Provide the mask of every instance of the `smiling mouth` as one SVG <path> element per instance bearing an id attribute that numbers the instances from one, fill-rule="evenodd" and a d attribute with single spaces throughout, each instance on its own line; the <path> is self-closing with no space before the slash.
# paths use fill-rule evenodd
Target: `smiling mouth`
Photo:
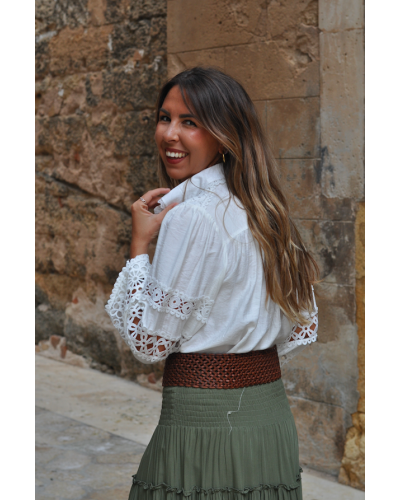
<path id="1" fill-rule="evenodd" d="M 167 150 L 165 152 L 167 158 L 176 159 L 180 159 L 185 157 L 188 156 L 188 153 L 184 152 L 175 152 Z"/>

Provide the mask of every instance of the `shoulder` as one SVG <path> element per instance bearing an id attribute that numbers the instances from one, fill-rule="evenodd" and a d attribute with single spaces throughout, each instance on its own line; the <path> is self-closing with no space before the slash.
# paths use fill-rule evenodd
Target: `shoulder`
<path id="1" fill-rule="evenodd" d="M 203 229 L 213 233 L 218 233 L 222 239 L 226 241 L 239 234 L 248 230 L 248 225 L 247 214 L 240 201 L 230 194 L 225 182 L 220 182 L 219 184 L 211 187 L 211 189 L 199 190 L 199 194 L 181 202 L 166 215 L 162 224 L 160 233 L 167 230 L 191 232 Z"/>
<path id="2" fill-rule="evenodd" d="M 168 212 L 163 221 L 158 238 L 157 246 L 162 246 L 166 248 L 173 246 L 188 249 L 188 246 L 209 247 L 215 248 L 221 246 L 223 240 L 221 237 L 220 231 L 216 222 L 201 206 L 194 205 L 187 202 L 182 202 Z"/>
<path id="3" fill-rule="evenodd" d="M 168 213 L 163 220 L 162 227 L 171 229 L 174 228 L 186 229 L 188 231 L 196 227 L 203 226 L 207 226 L 211 229 L 217 230 L 214 218 L 210 216 L 209 212 L 200 204 L 193 203 L 192 200 L 188 200 L 182 202 L 171 210 Z"/>
<path id="4" fill-rule="evenodd" d="M 182 202 L 167 213 L 161 226 L 157 242 L 156 252 L 153 263 L 159 264 L 158 260 L 173 262 L 180 262 L 179 268 L 182 266 L 184 261 L 189 265 L 197 266 L 199 262 L 207 261 L 215 259 L 224 262 L 226 261 L 225 241 L 221 234 L 215 221 L 200 207 L 195 206 Z"/>
<path id="5" fill-rule="evenodd" d="M 209 215 L 215 222 L 220 231 L 229 241 L 233 237 L 243 232 L 248 230 L 248 224 L 247 213 L 239 199 L 235 198 L 226 188 L 226 192 L 216 193 L 207 207 L 207 211 Z"/>

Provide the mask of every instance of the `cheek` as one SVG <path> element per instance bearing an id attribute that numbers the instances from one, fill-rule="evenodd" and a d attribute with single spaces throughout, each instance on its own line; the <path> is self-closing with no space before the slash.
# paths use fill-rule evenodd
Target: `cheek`
<path id="1" fill-rule="evenodd" d="M 197 129 L 190 132 L 187 136 L 187 140 L 191 143 L 192 147 L 200 151 L 206 155 L 211 152 L 214 148 L 214 144 L 215 140 L 209 133 L 201 129 Z"/>
<path id="2" fill-rule="evenodd" d="M 209 155 L 215 155 L 218 149 L 219 144 L 213 136 L 207 132 L 204 134 L 203 141 L 204 149 L 206 150 Z"/>

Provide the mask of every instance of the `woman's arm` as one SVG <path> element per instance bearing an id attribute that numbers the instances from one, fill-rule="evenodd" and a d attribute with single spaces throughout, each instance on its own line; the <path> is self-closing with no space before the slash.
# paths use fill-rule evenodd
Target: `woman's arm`
<path id="1" fill-rule="evenodd" d="M 175 209 L 164 222 L 161 229 L 152 266 L 147 254 L 134 255 L 147 249 L 145 242 L 132 247 L 133 258 L 129 261 L 118 279 L 109 302 L 106 307 L 114 324 L 136 357 L 142 362 L 151 363 L 163 359 L 178 349 L 180 345 L 196 333 L 207 321 L 216 295 L 222 283 L 225 272 L 225 252 L 220 235 L 213 221 L 204 215 L 201 209 L 192 205 L 182 204 Z"/>
<path id="2" fill-rule="evenodd" d="M 162 188 L 147 192 L 142 198 L 138 200 L 131 206 L 132 222 L 132 235 L 130 249 L 130 257 L 131 259 L 143 254 L 148 254 L 148 248 L 151 241 L 155 238 L 159 231 L 163 219 L 168 212 L 178 204 L 174 203 L 170 205 L 158 215 L 153 215 L 149 212 L 149 208 L 153 208 L 157 205 L 160 198 L 171 190 Z M 138 333 L 138 326 L 140 322 L 143 311 L 143 309 L 138 309 L 138 316 L 132 318 L 131 320 L 136 329 L 129 331 L 131 338 L 135 336 L 139 345 L 144 347 L 144 351 L 151 352 L 156 351 L 156 353 L 166 352 L 166 345 L 162 341 L 162 337 L 158 336 L 152 337 L 143 333 Z M 132 295 L 140 291 L 142 287 L 132 290 Z M 145 204 L 142 200 L 146 200 Z"/>
<path id="3" fill-rule="evenodd" d="M 166 350 L 166 345 L 162 341 L 161 337 L 146 335 L 139 327 L 145 304 L 141 304 L 140 298 L 142 293 L 142 288 L 151 268 L 148 257 L 148 248 L 151 241 L 157 234 L 165 216 L 177 203 L 171 204 L 163 211 L 155 216 L 149 210 L 157 205 L 160 197 L 167 193 L 170 189 L 159 188 L 148 192 L 131 206 L 132 222 L 132 236 L 130 248 L 130 260 L 122 271 L 114 287 L 111 297 L 107 304 L 106 309 L 110 316 L 113 323 L 132 350 L 144 362 L 154 361 L 149 359 L 148 353 L 152 353 L 152 358 L 157 357 Z M 131 327 L 126 329 L 127 322 Z"/>

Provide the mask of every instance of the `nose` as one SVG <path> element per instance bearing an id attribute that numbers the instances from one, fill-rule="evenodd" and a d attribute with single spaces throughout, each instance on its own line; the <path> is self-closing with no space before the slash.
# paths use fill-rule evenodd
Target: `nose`
<path id="1" fill-rule="evenodd" d="M 171 120 L 168 125 L 164 130 L 164 137 L 163 137 L 165 142 L 178 142 L 179 140 L 179 132 L 178 123 L 172 120 Z"/>

